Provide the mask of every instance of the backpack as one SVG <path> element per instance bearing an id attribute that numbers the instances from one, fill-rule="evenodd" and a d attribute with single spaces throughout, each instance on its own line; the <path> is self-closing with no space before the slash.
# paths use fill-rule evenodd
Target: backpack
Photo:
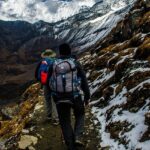
<path id="1" fill-rule="evenodd" d="M 48 76 L 49 66 L 53 64 L 54 60 L 55 59 L 46 58 L 42 60 L 38 71 L 38 79 L 41 83 L 41 84 L 45 85 L 47 82 Z"/>
<path id="2" fill-rule="evenodd" d="M 60 95 L 68 95 L 70 93 L 72 96 L 80 92 L 80 86 L 81 80 L 77 75 L 77 69 L 75 59 L 71 58 L 66 58 L 68 59 L 58 59 L 54 61 L 53 66 L 53 71 L 50 80 L 49 85 L 51 89 L 55 94 L 55 95 L 59 94 Z"/>

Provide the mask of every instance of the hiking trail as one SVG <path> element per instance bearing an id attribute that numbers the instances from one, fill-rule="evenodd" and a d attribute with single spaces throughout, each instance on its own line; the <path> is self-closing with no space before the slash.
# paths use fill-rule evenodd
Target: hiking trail
<path id="1" fill-rule="evenodd" d="M 32 147 L 33 146 L 28 146 L 28 149 L 43 150 L 66 150 L 66 147 L 63 141 L 60 125 L 55 125 L 51 122 L 46 120 L 46 113 L 44 105 L 44 99 L 43 94 L 39 94 L 38 98 L 38 102 L 35 107 L 33 112 L 31 121 L 27 124 L 25 130 L 28 131 L 30 136 L 33 136 L 38 138 L 37 144 Z M 99 149 L 99 138 L 97 128 L 94 124 L 94 119 L 90 111 L 90 109 L 87 109 L 85 115 L 86 115 L 85 124 L 85 130 L 84 137 L 85 147 L 83 148 L 77 148 L 80 150 L 94 150 Z M 73 121 L 73 116 L 72 119 Z"/>

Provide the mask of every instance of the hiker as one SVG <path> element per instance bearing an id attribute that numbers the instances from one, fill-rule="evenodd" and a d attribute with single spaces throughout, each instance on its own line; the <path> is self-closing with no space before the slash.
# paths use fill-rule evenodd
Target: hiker
<path id="1" fill-rule="evenodd" d="M 84 120 L 85 116 L 84 105 L 88 105 L 90 97 L 90 93 L 86 77 L 84 72 L 80 64 L 75 58 L 75 57 L 71 56 L 71 49 L 69 45 L 65 43 L 59 46 L 59 51 L 60 57 L 54 61 L 53 65 L 49 68 L 49 85 L 52 91 L 52 95 L 55 101 L 60 123 L 65 142 L 69 150 L 76 150 L 75 145 L 80 144 L 78 145 L 83 145 L 82 136 L 84 129 Z M 75 124 L 74 129 L 72 128 L 71 123 L 71 109 L 72 108 L 74 113 L 75 119 Z M 82 100 L 81 94 L 81 90 L 83 91 L 84 95 L 84 100 Z"/>
<path id="2" fill-rule="evenodd" d="M 57 54 L 53 51 L 49 49 L 50 50 L 45 50 L 41 55 L 42 60 L 41 60 L 37 66 L 35 73 L 35 77 L 39 82 L 40 80 L 41 85 L 43 86 L 44 92 L 45 105 L 47 112 L 47 120 L 52 121 L 53 121 L 54 124 L 58 124 L 58 116 L 55 103 L 53 101 L 51 95 L 51 91 L 47 83 L 47 81 L 49 66 L 54 62 L 56 55 Z M 52 115 L 53 113 L 53 117 Z"/>

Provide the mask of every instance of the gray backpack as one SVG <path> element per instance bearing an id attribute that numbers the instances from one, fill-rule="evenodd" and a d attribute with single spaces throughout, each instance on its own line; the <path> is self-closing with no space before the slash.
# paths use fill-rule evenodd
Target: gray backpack
<path id="1" fill-rule="evenodd" d="M 57 94 L 57 93 L 61 93 L 61 94 L 65 93 L 70 93 L 74 94 L 80 91 L 80 86 L 81 80 L 78 78 L 77 74 L 77 70 L 76 66 L 75 59 L 71 58 L 67 58 L 69 59 L 56 59 L 53 64 L 53 70 L 52 75 L 50 81 L 50 86 L 51 90 Z"/>

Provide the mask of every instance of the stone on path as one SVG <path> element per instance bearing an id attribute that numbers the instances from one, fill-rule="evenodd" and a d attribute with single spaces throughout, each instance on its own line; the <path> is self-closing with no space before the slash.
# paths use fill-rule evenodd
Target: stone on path
<path id="1" fill-rule="evenodd" d="M 19 142 L 18 143 L 20 149 L 25 149 L 30 147 L 31 149 L 31 145 L 33 145 L 37 144 L 38 140 L 38 138 L 33 136 L 28 135 L 25 135 L 21 136 L 21 138 Z"/>

